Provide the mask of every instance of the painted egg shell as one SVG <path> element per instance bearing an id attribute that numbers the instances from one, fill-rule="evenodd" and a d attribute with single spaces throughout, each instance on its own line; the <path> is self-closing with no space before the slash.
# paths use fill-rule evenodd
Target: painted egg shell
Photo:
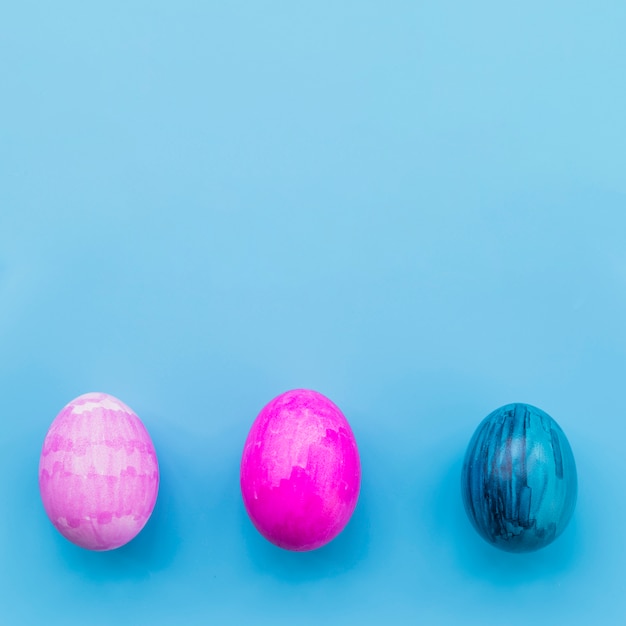
<path id="1" fill-rule="evenodd" d="M 479 425 L 468 446 L 462 472 L 462 495 L 466 511 L 473 525 L 483 538 L 497 547 L 510 552 L 526 552 L 545 547 L 563 532 L 573 513 L 577 495 L 577 476 L 574 457 L 566 436 L 556 422 L 542 410 L 527 404 L 517 403 L 504 406 L 494 411 Z"/>
<path id="2" fill-rule="evenodd" d="M 45 511 L 57 530 L 70 541 L 84 548 L 101 551 L 117 548 L 134 538 L 146 524 L 155 505 L 159 481 L 159 472 L 155 450 L 149 435 L 139 418 L 130 408 L 114 397 L 103 393 L 88 393 L 77 398 L 64 407 L 53 422 L 45 438 L 39 466 L 39 485 Z"/>
<path id="3" fill-rule="evenodd" d="M 265 538 L 279 547 L 296 551 L 312 550 L 323 546 L 339 534 L 348 522 L 355 508 L 360 488 L 360 462 L 356 442 L 350 426 L 339 408 L 325 396 L 314 391 L 301 389 L 286 392 L 271 401 L 263 408 L 253 424 L 245 443 L 241 465 L 241 488 L 245 507 L 254 525 Z"/>

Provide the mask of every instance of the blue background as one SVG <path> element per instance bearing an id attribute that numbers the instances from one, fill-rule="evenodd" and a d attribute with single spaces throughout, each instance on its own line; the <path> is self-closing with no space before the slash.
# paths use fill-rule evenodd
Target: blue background
<path id="1" fill-rule="evenodd" d="M 8 624 L 215 623 L 294 624 L 330 623 L 519 624 L 623 624 L 626 619 L 624 401 L 626 366 L 626 4 L 622 2 L 303 2 L 182 2 L 4 2 L 0 11 L 0 622 Z M 263 541 L 246 517 L 239 490 L 237 470 L 246 433 L 261 407 L 278 393 L 294 387 L 312 387 L 342 407 L 358 439 L 363 467 L 362 493 L 355 515 L 342 536 L 318 552 L 286 553 Z M 112 553 L 88 553 L 57 535 L 42 509 L 37 486 L 37 465 L 43 437 L 57 412 L 75 396 L 93 389 L 115 394 L 138 412 L 155 441 L 163 474 L 160 495 L 151 522 L 134 542 Z M 560 422 L 573 447 L 579 470 L 579 500 L 573 521 L 561 538 L 541 552 L 519 556 L 493 550 L 472 530 L 462 508 L 458 482 L 465 446 L 483 416 L 513 400 L 536 404 Z"/>

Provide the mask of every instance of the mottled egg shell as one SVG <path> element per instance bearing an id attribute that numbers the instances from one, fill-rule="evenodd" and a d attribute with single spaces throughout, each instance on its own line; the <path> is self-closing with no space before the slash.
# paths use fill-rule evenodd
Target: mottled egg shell
<path id="1" fill-rule="evenodd" d="M 556 422 L 542 410 L 527 404 L 515 403 L 497 409 L 484 419 L 475 432 L 467 450 L 462 472 L 462 493 L 464 505 L 469 518 L 477 531 L 485 540 L 499 548 L 512 552 L 528 552 L 546 546 L 562 533 L 572 516 L 577 496 L 577 474 L 573 454 L 567 438 Z"/>
<path id="2" fill-rule="evenodd" d="M 54 420 L 46 436 L 40 458 L 39 475 L 40 492 L 46 513 L 59 532 L 70 541 L 84 548 L 101 551 L 117 548 L 127 543 L 141 531 L 152 513 L 156 500 L 159 482 L 159 472 L 155 450 L 149 435 L 139 418 L 130 408 L 113 396 L 103 393 L 88 393 L 77 398 L 64 407 Z"/>
<path id="3" fill-rule="evenodd" d="M 246 440 L 241 463 L 241 488 L 245 507 L 254 525 L 265 538 L 279 547 L 296 551 L 312 550 L 321 547 L 339 534 L 348 522 L 355 508 L 360 488 L 360 461 L 356 442 L 348 422 L 338 407 L 326 397 L 314 391 L 300 389 L 286 392 L 271 401 L 263 408 L 253 424 Z"/>

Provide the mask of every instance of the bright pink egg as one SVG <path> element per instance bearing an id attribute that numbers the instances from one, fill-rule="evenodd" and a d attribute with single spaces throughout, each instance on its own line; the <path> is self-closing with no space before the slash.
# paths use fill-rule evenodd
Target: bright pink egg
<path id="1" fill-rule="evenodd" d="M 70 541 L 84 548 L 101 551 L 117 548 L 127 543 L 139 533 L 149 519 L 155 505 L 159 482 L 159 473 L 156 453 L 150 437 L 139 418 L 130 408 L 114 397 L 103 393 L 88 393 L 77 398 L 64 407 L 54 420 L 46 436 L 40 458 L 39 475 L 40 492 L 46 513 L 59 532 Z"/>
<path id="2" fill-rule="evenodd" d="M 361 472 L 358 450 L 352 430 L 339 408 L 325 396 L 314 391 L 301 389 L 283 393 L 264 407 L 253 424 L 246 441 L 241 462 L 241 487 L 245 507 L 254 525 L 265 538 L 276 545 L 289 550 L 304 551 L 319 548 L 337 536 L 348 522 L 355 508 L 359 493 Z"/>

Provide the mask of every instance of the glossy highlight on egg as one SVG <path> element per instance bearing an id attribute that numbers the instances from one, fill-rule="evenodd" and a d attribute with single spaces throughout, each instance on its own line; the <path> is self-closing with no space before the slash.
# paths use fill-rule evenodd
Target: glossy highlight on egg
<path id="1" fill-rule="evenodd" d="M 103 551 L 118 548 L 133 539 L 142 529 L 152 513 L 158 493 L 159 473 L 157 458 L 151 438 L 137 415 L 119 399 L 104 393 L 88 393 L 77 398 L 64 407 L 54 420 L 45 438 L 39 464 L 39 486 L 44 509 L 56 529 L 71 542 L 88 550 Z"/>
<path id="2" fill-rule="evenodd" d="M 485 540 L 498 548 L 512 552 L 529 552 L 547 546 L 563 532 L 574 511 L 577 495 L 577 473 L 573 454 L 566 436 L 555 420 L 542 410 L 523 402 L 503 406 L 488 415 L 478 427 L 469 443 L 463 464 L 461 486 L 465 510 L 474 527 Z"/>
<path id="3" fill-rule="evenodd" d="M 349 424 L 340 409 L 330 400 L 321 394 L 312 390 L 298 389 L 281 394 L 266 405 L 253 423 L 245 443 L 241 464 L 241 489 L 245 508 L 255 527 L 269 541 L 282 548 L 295 551 L 304 551 L 316 549 L 328 543 L 340 533 L 348 522 L 355 508 L 359 493 L 361 476 L 360 461 L 356 441 Z"/>

